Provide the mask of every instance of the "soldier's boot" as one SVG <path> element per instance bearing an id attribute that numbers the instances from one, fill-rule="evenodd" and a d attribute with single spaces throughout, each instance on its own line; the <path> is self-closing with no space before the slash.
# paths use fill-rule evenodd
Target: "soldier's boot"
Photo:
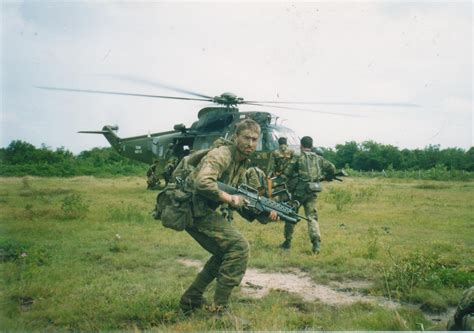
<path id="1" fill-rule="evenodd" d="M 223 285 L 218 282 L 216 288 L 214 299 L 214 307 L 213 311 L 214 313 L 215 319 L 219 321 L 225 326 L 221 328 L 229 328 L 242 331 L 248 330 L 252 329 L 249 321 L 243 318 L 239 317 L 232 313 L 229 307 L 229 302 L 233 287 Z"/>
<path id="2" fill-rule="evenodd" d="M 207 271 L 201 271 L 193 282 L 190 286 L 185 292 L 182 296 L 179 304 L 180 308 L 185 315 L 190 315 L 193 311 L 202 307 L 208 303 L 205 300 L 203 295 L 205 290 L 209 284 L 213 281 L 214 277 L 210 275 Z"/>
<path id="3" fill-rule="evenodd" d="M 318 237 L 317 239 L 315 239 L 312 243 L 312 250 L 313 254 L 319 254 L 321 250 L 321 245 L 320 247 L 321 241 Z"/>
<path id="4" fill-rule="evenodd" d="M 289 250 L 291 247 L 291 240 L 285 240 L 281 245 L 280 243 L 280 248 L 287 250 Z"/>

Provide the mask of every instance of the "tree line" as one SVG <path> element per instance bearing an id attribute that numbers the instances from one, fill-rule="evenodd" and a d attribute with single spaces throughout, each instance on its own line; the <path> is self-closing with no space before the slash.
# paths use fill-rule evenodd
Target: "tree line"
<path id="1" fill-rule="evenodd" d="M 20 140 L 13 140 L 7 148 L 0 148 L 0 176 L 22 176 L 26 175 L 43 176 L 66 176 L 89 175 L 100 176 L 123 175 L 143 175 L 148 167 L 144 164 L 124 157 L 111 148 L 94 148 L 75 155 L 63 147 L 54 150 L 44 145 L 38 148 L 31 144 Z M 451 148 L 441 149 L 439 145 L 430 145 L 422 149 L 400 149 L 394 146 L 377 143 L 373 141 L 366 141 L 362 143 L 353 141 L 336 145 L 335 149 L 329 148 L 322 148 L 323 156 L 338 167 L 360 171 L 405 171 L 438 169 L 453 170 L 474 171 L 474 146 L 467 151 L 459 148 Z"/>
<path id="2" fill-rule="evenodd" d="M 451 148 L 441 149 L 439 145 L 430 145 L 422 149 L 400 149 L 396 146 L 380 144 L 373 141 L 366 141 L 362 143 L 351 141 L 344 144 L 337 144 L 334 149 L 323 149 L 323 156 L 335 164 L 339 168 L 348 168 L 359 171 L 373 171 L 400 170 L 404 171 L 423 170 L 428 170 L 441 167 L 450 170 L 455 170 L 474 171 L 474 146 L 466 151 L 460 148 Z"/>
<path id="3" fill-rule="evenodd" d="M 148 167 L 144 164 L 124 157 L 119 154 L 112 148 L 94 148 L 90 150 L 83 151 L 77 155 L 68 150 L 63 147 L 53 150 L 44 144 L 39 148 L 29 143 L 19 140 L 13 140 L 7 148 L 0 148 L 0 175 L 5 176 L 23 176 L 27 175 L 38 176 L 57 176 L 61 177 L 68 176 L 90 175 L 99 176 L 128 175 L 143 175 Z"/>

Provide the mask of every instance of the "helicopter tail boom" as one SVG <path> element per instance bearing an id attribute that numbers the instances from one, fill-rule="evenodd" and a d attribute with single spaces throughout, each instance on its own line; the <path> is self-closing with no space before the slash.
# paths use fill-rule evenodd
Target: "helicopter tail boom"
<path id="1" fill-rule="evenodd" d="M 121 148 L 121 141 L 120 137 L 117 136 L 115 132 L 119 128 L 116 126 L 105 126 L 99 131 L 80 131 L 77 133 L 94 134 L 103 134 L 104 136 L 107 140 L 112 146 L 114 148 L 118 151 L 120 152 Z"/>

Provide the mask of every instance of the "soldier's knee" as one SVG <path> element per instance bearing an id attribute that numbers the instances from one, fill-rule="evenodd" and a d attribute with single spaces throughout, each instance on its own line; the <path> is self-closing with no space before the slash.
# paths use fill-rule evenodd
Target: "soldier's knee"
<path id="1" fill-rule="evenodd" d="M 237 240 L 232 247 L 232 249 L 239 257 L 247 259 L 249 255 L 250 249 L 249 242 L 244 238 L 240 238 L 242 239 Z"/>

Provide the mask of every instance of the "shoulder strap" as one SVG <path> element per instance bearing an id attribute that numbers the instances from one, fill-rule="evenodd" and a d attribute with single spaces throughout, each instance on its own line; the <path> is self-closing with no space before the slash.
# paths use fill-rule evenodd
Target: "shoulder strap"
<path id="1" fill-rule="evenodd" d="M 314 174 L 312 171 L 312 167 L 309 160 L 310 158 L 310 156 L 312 156 L 316 157 L 316 173 L 317 177 L 321 174 L 320 169 L 319 160 L 316 154 L 311 152 L 303 152 L 303 153 L 305 156 L 306 160 L 306 164 L 307 168 L 308 176 L 311 177 L 311 181 L 317 181 L 320 179 L 313 178 Z"/>

